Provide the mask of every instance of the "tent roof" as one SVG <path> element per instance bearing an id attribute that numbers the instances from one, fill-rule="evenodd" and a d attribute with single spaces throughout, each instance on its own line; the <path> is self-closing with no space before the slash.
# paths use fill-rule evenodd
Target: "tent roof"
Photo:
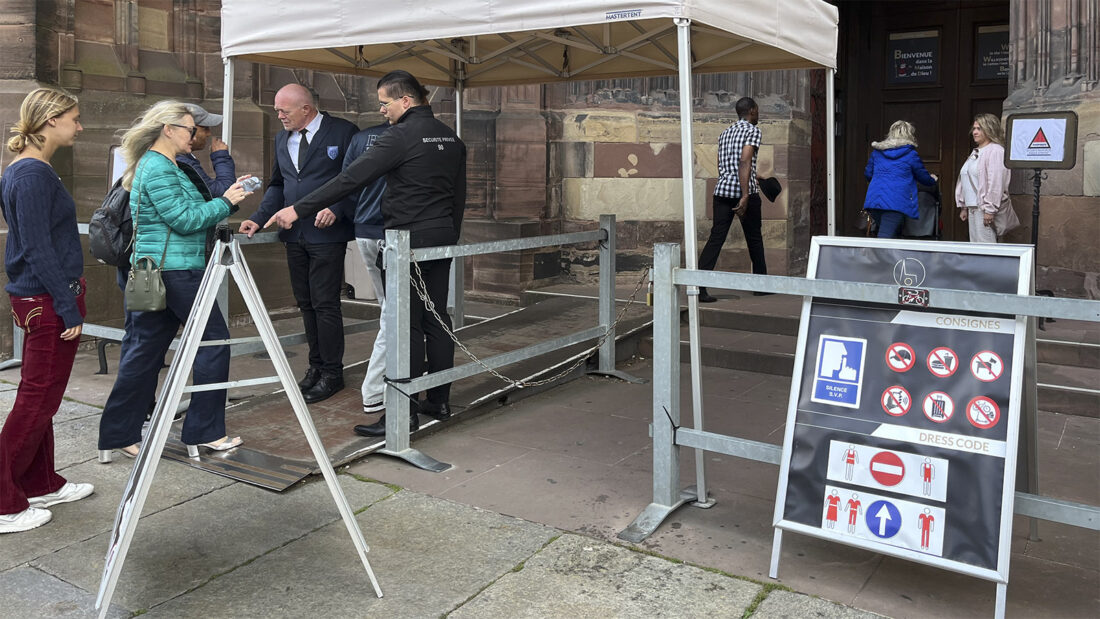
<path id="1" fill-rule="evenodd" d="M 403 68 L 428 84 L 451 85 L 462 78 L 466 87 L 663 75 L 677 73 L 675 17 L 692 19 L 692 72 L 705 73 L 822 67 L 836 68 L 838 9 L 820 0 L 641 0 L 636 2 L 584 0 L 391 0 L 384 2 L 345 0 L 288 3 L 269 0 L 224 0 L 222 4 L 222 56 L 277 65 L 374 76 Z"/>

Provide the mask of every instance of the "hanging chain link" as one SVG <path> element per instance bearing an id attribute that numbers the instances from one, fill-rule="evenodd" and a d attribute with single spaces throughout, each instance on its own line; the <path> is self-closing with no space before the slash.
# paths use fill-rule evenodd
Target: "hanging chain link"
<path id="1" fill-rule="evenodd" d="M 516 380 L 502 374 L 486 364 L 469 350 L 459 339 L 439 314 L 433 302 L 427 292 L 426 286 L 418 263 L 412 261 L 411 251 L 410 258 L 415 276 L 411 278 L 411 283 L 419 298 L 459 349 L 472 361 L 497 378 L 517 389 L 528 387 L 534 387 L 551 383 L 569 374 L 586 361 L 589 355 L 599 350 L 605 341 L 625 315 L 626 311 L 635 303 L 636 296 L 641 288 L 647 281 L 651 267 L 645 268 L 627 303 L 620 311 L 611 325 L 598 339 L 594 346 L 588 349 L 573 363 L 567 368 L 551 377 L 535 381 L 523 380 Z"/>

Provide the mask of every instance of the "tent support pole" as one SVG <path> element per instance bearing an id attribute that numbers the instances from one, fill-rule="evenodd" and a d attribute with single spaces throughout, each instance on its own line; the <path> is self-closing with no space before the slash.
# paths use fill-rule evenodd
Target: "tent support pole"
<path id="1" fill-rule="evenodd" d="M 677 29 L 681 128 L 685 258 L 688 269 L 696 270 L 698 261 L 696 223 L 694 208 L 693 120 L 693 92 L 691 59 L 691 19 L 677 18 L 675 22 Z M 699 325 L 698 286 L 689 286 L 687 294 L 689 309 L 689 342 L 694 428 L 700 430 L 704 429 L 701 384 L 701 358 Z M 714 503 L 708 499 L 705 475 L 705 450 L 696 449 L 696 492 L 694 505 L 701 507 L 711 507 Z"/>
<path id="2" fill-rule="evenodd" d="M 222 139 L 231 150 L 232 144 L 233 118 L 233 111 L 235 76 L 234 65 L 232 57 L 223 57 L 223 74 Z M 228 279 L 223 279 L 220 285 L 216 298 L 218 308 L 226 325 L 229 325 L 229 302 Z M 228 224 L 228 217 L 219 222 L 223 224 Z"/>
<path id="3" fill-rule="evenodd" d="M 228 146 L 232 146 L 233 113 L 234 87 L 234 65 L 230 56 L 223 58 L 224 71 L 223 92 L 223 104 L 222 139 Z"/>
<path id="4" fill-rule="evenodd" d="M 826 123 L 827 175 L 827 234 L 834 237 L 837 233 L 836 228 L 836 205 L 835 201 L 836 185 L 835 137 L 836 133 L 835 114 L 835 69 L 826 69 Z"/>
<path id="5" fill-rule="evenodd" d="M 450 281 L 448 299 L 448 310 L 452 316 L 452 329 L 461 329 L 464 325 L 464 256 L 453 257 L 450 272 Z M 464 81 L 460 79 L 455 81 L 455 131 L 460 140 L 463 135 L 462 119 L 463 115 Z"/>

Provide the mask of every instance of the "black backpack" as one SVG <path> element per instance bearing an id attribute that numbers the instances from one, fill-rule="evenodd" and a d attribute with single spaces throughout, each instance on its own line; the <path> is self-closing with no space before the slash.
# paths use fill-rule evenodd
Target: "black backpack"
<path id="1" fill-rule="evenodd" d="M 101 205 L 94 212 L 88 225 L 89 251 L 99 262 L 118 267 L 128 264 L 132 250 L 133 225 L 130 204 L 130 192 L 122 187 L 120 178 L 107 193 Z"/>

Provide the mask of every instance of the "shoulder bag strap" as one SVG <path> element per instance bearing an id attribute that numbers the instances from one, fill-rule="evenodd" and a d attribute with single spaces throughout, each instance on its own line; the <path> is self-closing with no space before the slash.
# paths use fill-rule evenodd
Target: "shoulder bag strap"
<path id="1" fill-rule="evenodd" d="M 133 220 L 134 228 L 133 234 L 131 240 L 131 245 L 136 249 L 136 239 L 138 231 L 138 221 L 140 212 L 141 194 L 140 189 L 134 188 L 138 193 L 138 201 L 136 206 Z M 160 262 L 156 265 L 159 270 L 163 265 L 166 257 L 166 255 L 171 232 L 170 226 L 167 231 L 165 243 Z M 133 269 L 137 267 L 137 260 L 136 251 L 135 251 L 131 253 L 131 261 Z M 144 166 L 135 173 L 135 180 L 136 180 Z"/>

